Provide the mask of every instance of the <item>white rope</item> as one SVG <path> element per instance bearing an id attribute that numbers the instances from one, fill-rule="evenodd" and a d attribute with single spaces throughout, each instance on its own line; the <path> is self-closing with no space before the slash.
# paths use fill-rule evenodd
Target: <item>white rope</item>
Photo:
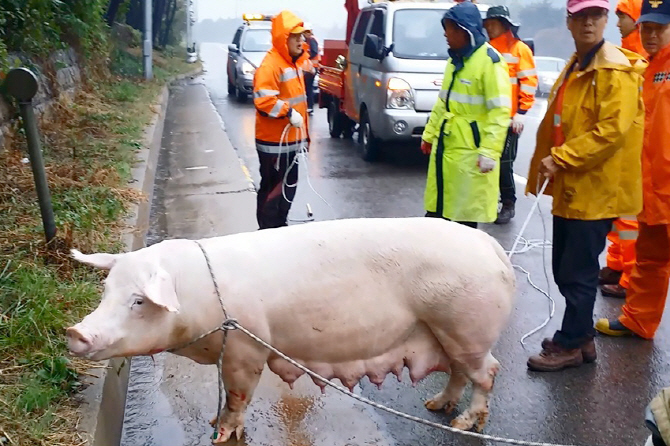
<path id="1" fill-rule="evenodd" d="M 555 314 L 555 300 L 551 297 L 549 276 L 547 268 L 546 249 L 552 247 L 551 242 L 547 240 L 547 230 L 543 215 L 539 203 L 549 183 L 549 179 L 545 179 L 544 183 L 540 189 L 536 191 L 536 198 L 518 234 L 510 251 L 506 251 L 510 260 L 516 254 L 522 254 L 530 251 L 536 248 L 542 248 L 542 257 L 543 269 L 548 291 L 546 291 L 535 284 L 532 279 L 530 272 L 519 265 L 513 263 L 513 267 L 519 270 L 525 274 L 530 285 L 548 299 L 549 309 L 547 318 L 537 327 L 522 336 L 520 340 L 521 344 L 525 349 L 525 341 L 532 336 L 546 327 L 553 318 Z M 543 229 L 543 240 L 529 240 L 524 238 L 523 235 L 536 209 L 538 209 Z M 538 187 L 540 177 L 538 177 Z"/>
<path id="2" fill-rule="evenodd" d="M 333 219 L 337 219 L 336 212 L 329 202 L 318 193 L 312 184 L 309 172 L 309 164 L 307 156 L 308 153 L 304 128 L 302 127 L 297 129 L 300 142 L 300 146 L 296 154 L 289 165 L 288 149 L 286 152 L 286 169 L 282 185 L 282 195 L 285 200 L 292 204 L 294 200 L 289 200 L 286 194 L 286 187 L 297 187 L 298 180 L 293 184 L 289 184 L 288 179 L 288 175 L 293 168 L 298 168 L 299 164 L 303 163 L 305 167 L 306 177 L 306 181 L 309 187 L 314 193 L 319 198 L 329 207 L 332 212 Z M 288 124 L 283 131 L 280 140 L 279 150 L 280 154 L 277 160 L 276 168 L 279 169 L 279 163 L 283 152 L 284 142 L 288 148 L 288 133 L 292 125 Z M 299 222 L 307 222 L 315 220 L 311 216 L 311 209 L 308 203 L 308 219 L 302 220 L 289 219 L 290 221 Z"/>

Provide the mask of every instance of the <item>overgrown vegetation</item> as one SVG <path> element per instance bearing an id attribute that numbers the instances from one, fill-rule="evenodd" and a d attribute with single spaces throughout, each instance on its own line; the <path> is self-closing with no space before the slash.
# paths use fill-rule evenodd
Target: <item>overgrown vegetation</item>
<path id="1" fill-rule="evenodd" d="M 143 198 L 127 186 L 132 164 L 141 144 L 142 131 L 154 114 L 151 106 L 164 82 L 174 74 L 191 71 L 196 67 L 185 63 L 184 49 L 170 49 L 173 58 L 159 52 L 154 54 L 154 82 L 141 81 L 142 63 L 140 49 L 108 44 L 109 29 L 102 18 L 107 1 L 0 0 L 0 51 L 29 49 L 39 58 L 64 45 L 73 45 L 90 69 L 83 86 L 73 99 L 61 98 L 40 123 L 44 156 L 58 230 L 57 239 L 46 247 L 27 151 L 25 136 L 18 123 L 9 146 L 0 155 L 0 331 L 0 445 L 82 445 L 75 428 L 78 421 L 76 392 L 81 386 L 81 376 L 90 365 L 69 360 L 66 352 L 64 328 L 79 320 L 96 305 L 99 298 L 101 273 L 71 262 L 68 248 L 75 247 L 84 251 L 121 249 L 119 238 L 128 205 Z M 10 35 L 9 29 L 34 21 L 37 15 L 50 24 L 34 26 L 21 35 Z"/>

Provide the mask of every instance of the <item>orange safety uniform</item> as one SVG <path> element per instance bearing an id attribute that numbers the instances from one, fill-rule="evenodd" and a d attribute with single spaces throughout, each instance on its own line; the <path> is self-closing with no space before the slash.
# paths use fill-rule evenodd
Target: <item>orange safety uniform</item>
<path id="1" fill-rule="evenodd" d="M 627 216 L 615 220 L 612 231 L 608 235 L 609 245 L 606 258 L 607 266 L 611 269 L 622 273 L 619 285 L 624 288 L 628 288 L 631 273 L 636 261 L 635 252 L 635 243 L 638 236 L 639 229 L 637 220 L 635 216 Z M 648 55 L 642 46 L 639 29 L 638 27 L 634 31 L 622 39 L 622 47 L 641 55 L 647 59 Z M 621 0 L 617 6 L 617 11 L 626 14 L 637 22 L 641 14 L 642 0 Z"/>
<path id="2" fill-rule="evenodd" d="M 640 336 L 649 339 L 653 338 L 661 321 L 668 292 L 670 276 L 670 128 L 667 123 L 670 112 L 670 44 L 652 58 L 646 71 L 643 92 L 646 111 L 644 143 L 642 157 L 643 187 L 643 211 L 637 216 L 640 223 L 640 232 L 636 248 L 637 260 L 630 279 L 630 285 L 620 321 L 625 326 Z"/>
<path id="3" fill-rule="evenodd" d="M 511 116 L 514 116 L 518 111 L 521 115 L 527 113 L 533 106 L 538 83 L 538 78 L 536 70 L 535 63 L 531 49 L 522 41 L 514 36 L 511 30 L 489 42 L 496 50 L 502 54 L 508 66 L 510 79 L 512 86 L 512 101 Z"/>
<path id="4" fill-rule="evenodd" d="M 283 11 L 272 20 L 272 47 L 255 73 L 253 93 L 256 112 L 256 147 L 259 152 L 274 154 L 297 151 L 302 143 L 309 141 L 308 129 L 307 100 L 302 68 L 309 55 L 304 52 L 294 61 L 289 53 L 287 41 L 292 30 L 304 23 L 291 12 Z M 289 125 L 289 113 L 297 113 L 303 115 L 304 123 L 302 131 Z M 288 124 L 289 129 L 280 148 L 281 138 Z"/>

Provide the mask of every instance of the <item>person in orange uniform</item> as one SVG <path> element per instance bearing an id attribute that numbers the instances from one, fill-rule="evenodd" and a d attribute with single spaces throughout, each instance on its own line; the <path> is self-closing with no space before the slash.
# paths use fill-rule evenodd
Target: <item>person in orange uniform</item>
<path id="1" fill-rule="evenodd" d="M 304 51 L 310 55 L 307 63 L 306 61 L 305 79 L 308 108 L 308 113 L 312 115 L 314 106 L 314 80 L 320 66 L 321 56 L 320 58 L 318 43 L 313 33 L 313 28 L 310 23 L 305 23 L 304 27 L 306 30 L 304 34 L 305 40 L 303 47 Z"/>
<path id="2" fill-rule="evenodd" d="M 290 11 L 282 11 L 272 20 L 272 45 L 255 74 L 253 94 L 256 111 L 256 128 L 255 141 L 260 164 L 261 183 L 257 198 L 257 218 L 260 229 L 273 228 L 287 225 L 287 217 L 297 188 L 298 174 L 297 165 L 293 164 L 297 151 L 309 142 L 306 95 L 302 67 L 309 55 L 303 51 L 303 22 Z"/>
<path id="3" fill-rule="evenodd" d="M 649 56 L 649 65 L 645 73 L 643 92 L 645 107 L 645 130 L 642 156 L 643 210 L 638 216 L 639 234 L 636 244 L 636 262 L 630 278 L 630 284 L 621 316 L 613 320 L 601 319 L 596 324 L 596 329 L 603 334 L 612 336 L 637 335 L 646 339 L 653 339 L 661 321 L 668 292 L 670 276 L 670 128 L 667 123 L 670 112 L 670 0 L 645 0 L 642 7 L 642 14 L 640 18 L 642 43 Z"/>
<path id="4" fill-rule="evenodd" d="M 507 135 L 501 160 L 500 173 L 500 191 L 502 206 L 495 224 L 508 224 L 515 214 L 516 193 L 513 172 L 513 166 L 517 153 L 519 139 L 524 127 L 524 119 L 526 114 L 533 106 L 538 83 L 538 79 L 532 50 L 518 38 L 518 25 L 512 22 L 508 8 L 504 6 L 493 6 L 488 9 L 484 24 L 492 46 L 503 55 L 508 65 L 510 80 L 512 84 L 512 106 L 511 111 L 512 121 Z"/>
<path id="5" fill-rule="evenodd" d="M 628 216 L 615 220 L 613 230 L 607 235 L 610 242 L 607 252 L 607 266 L 600 271 L 599 278 L 601 286 L 601 293 L 605 296 L 620 298 L 625 298 L 631 272 L 635 263 L 635 244 L 638 234 L 638 224 L 635 216 Z M 642 45 L 639 31 L 636 21 L 641 16 L 642 0 L 622 0 L 617 4 L 618 27 L 622 36 L 622 47 L 641 55 L 647 59 L 648 56 Z"/>

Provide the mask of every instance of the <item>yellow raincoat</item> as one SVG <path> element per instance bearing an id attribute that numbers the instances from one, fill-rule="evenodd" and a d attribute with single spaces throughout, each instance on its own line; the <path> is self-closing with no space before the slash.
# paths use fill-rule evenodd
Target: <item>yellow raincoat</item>
<path id="1" fill-rule="evenodd" d="M 576 60 L 576 54 L 571 59 L 552 89 L 547 111 L 537 133 L 536 149 L 531 162 L 526 193 L 536 194 L 545 179 L 538 176 L 541 160 L 550 155 L 560 168 L 545 193 L 554 197 L 552 214 L 566 219 L 592 220 L 614 218 L 624 215 L 636 215 L 642 208 L 641 154 L 644 128 L 644 106 L 641 92 L 644 71 L 647 64 L 640 55 L 605 42 L 584 72 L 575 67 L 569 78 L 565 93 L 563 110 L 560 118 L 566 143 L 554 148 L 553 126 L 556 107 L 556 92 L 562 83 L 569 68 Z"/>

